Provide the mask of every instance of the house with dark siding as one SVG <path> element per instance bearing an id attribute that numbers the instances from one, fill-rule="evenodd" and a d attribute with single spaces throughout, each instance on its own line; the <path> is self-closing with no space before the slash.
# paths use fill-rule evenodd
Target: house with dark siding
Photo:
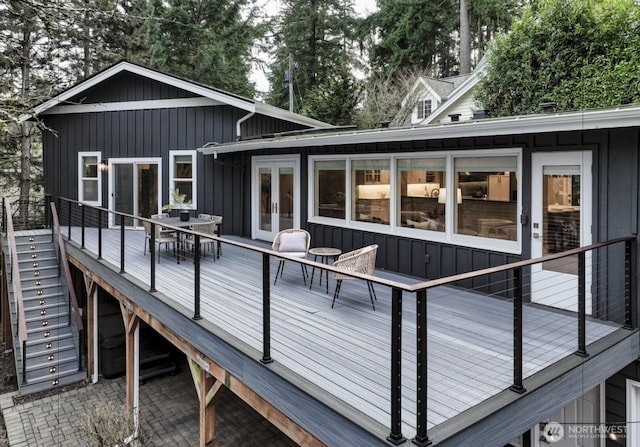
<path id="1" fill-rule="evenodd" d="M 636 238 L 640 209 L 640 107 L 636 106 L 370 130 L 341 129 L 259 103 L 123 61 L 36 107 L 35 112 L 54 133 L 43 133 L 45 189 L 68 214 L 67 248 L 85 306 L 91 307 L 92 296 L 120 303 L 127 329 L 139 318 L 185 352 L 203 380 L 212 375 L 252 403 L 297 442 L 313 445 L 396 445 L 412 440 L 415 445 L 494 445 L 535 446 L 576 441 L 567 435 L 581 422 L 615 428 L 584 445 L 637 445 L 640 435 L 633 423 L 640 414 L 640 392 L 637 287 Z M 344 313 L 323 306 L 324 292 L 292 280 L 278 282 L 279 287 L 292 288 L 291 309 L 308 296 L 299 325 L 320 338 L 336 335 L 325 347 L 328 360 L 309 368 L 319 371 L 331 361 L 331 349 L 360 347 L 353 335 L 339 337 L 347 327 L 388 328 L 402 303 L 401 289 L 415 292 L 417 321 L 408 326 L 419 333 L 404 350 L 419 357 L 408 371 L 398 371 L 400 346 L 392 345 L 390 371 L 361 366 L 358 373 L 380 373 L 385 388 L 390 375 L 391 410 L 378 419 L 359 407 L 349 388 L 361 385 L 348 373 L 349 356 L 334 354 L 346 370 L 326 382 L 342 391 L 329 396 L 303 372 L 304 361 L 297 359 L 295 375 L 276 353 L 273 369 L 267 345 L 259 366 L 253 351 L 219 336 L 219 327 L 178 322 L 156 299 L 154 283 L 146 290 L 136 289 L 138 283 L 116 273 L 85 249 L 85 226 L 122 231 L 140 229 L 140 220 L 160 211 L 165 205 L 224 216 L 225 253 L 211 267 L 221 270 L 233 247 L 248 248 L 237 241 L 269 244 L 280 230 L 302 227 L 310 232 L 313 247 L 335 247 L 344 252 L 377 243 L 378 299 L 375 312 L 364 301 L 345 301 Z M 468 370 L 480 369 L 484 382 L 475 388 L 454 389 L 437 372 L 464 363 L 469 352 Z M 470 320 L 430 321 L 430 339 L 421 323 L 421 303 L 442 306 L 442 311 L 468 312 Z M 514 383 L 481 397 L 499 359 L 514 365 Z M 250 284 L 254 294 L 269 294 L 269 282 L 223 285 L 219 291 L 212 280 L 202 299 L 214 301 Z M 527 360 L 510 347 L 514 339 L 522 344 L 522 332 L 533 339 Z M 554 341 L 566 337 L 577 353 L 554 353 Z M 83 221 L 97 207 L 108 210 L 108 221 Z M 460 279 L 445 295 L 431 291 L 449 278 Z M 420 355 L 428 351 L 439 358 L 422 373 Z M 504 318 L 484 305 L 488 303 L 510 309 Z M 397 393 L 415 393 L 409 404 L 400 405 Z M 508 336 L 500 340 L 494 332 L 506 320 Z M 472 355 L 504 349 L 480 362 Z M 572 323 L 543 323 L 550 317 L 569 318 Z M 557 440 L 554 422 L 560 424 L 567 436 Z M 416 412 L 417 423 L 409 422 L 401 415 Z M 331 327 L 334 318 L 347 318 L 340 328 Z M 399 336 L 383 331 L 382 344 Z M 378 289 L 386 284 L 394 291 L 388 297 Z M 458 399 L 469 403 L 449 414 Z M 305 337 L 287 332 L 291 344 Z M 429 413 L 424 409 L 429 375 Z M 74 229 L 82 226 L 82 247 Z M 399 277 L 423 282 L 410 286 Z M 416 383 L 401 387 L 414 374 Z M 435 329 L 441 322 L 452 332 Z M 129 217 L 120 221 L 113 210 Z M 238 321 L 250 318 L 246 309 Z M 331 420 L 331 431 L 322 423 Z"/>

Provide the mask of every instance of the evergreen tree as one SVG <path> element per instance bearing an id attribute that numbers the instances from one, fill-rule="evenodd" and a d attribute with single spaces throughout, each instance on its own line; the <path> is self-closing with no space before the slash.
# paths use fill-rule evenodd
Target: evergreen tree
<path id="1" fill-rule="evenodd" d="M 168 2 L 157 0 L 150 0 L 149 5 L 147 27 L 148 33 L 149 53 L 148 60 L 150 65 L 157 69 L 193 80 L 234 93 L 250 97 L 254 95 L 254 87 L 248 80 L 252 60 L 251 49 L 254 42 L 260 37 L 262 30 L 255 22 L 256 10 L 245 0 L 172 0 Z"/>
<path id="2" fill-rule="evenodd" d="M 535 113 L 540 111 L 539 103 L 552 101 L 556 103 L 558 110 L 565 110 L 619 105 L 640 102 L 640 54 L 638 50 L 640 46 L 640 6 L 633 0 L 540 0 L 525 7 L 521 18 L 514 23 L 509 34 L 502 35 L 495 39 L 490 49 L 487 72 L 476 92 L 477 99 L 496 116 L 508 116 Z"/>
<path id="3" fill-rule="evenodd" d="M 285 79 L 285 73 L 291 76 L 295 101 L 293 110 L 335 124 L 347 124 L 351 122 L 358 89 L 357 82 L 351 73 L 351 69 L 355 63 L 353 43 L 355 36 L 356 21 L 351 2 L 342 0 L 285 0 L 281 14 L 272 25 L 273 31 L 273 62 L 269 79 L 272 87 L 267 101 L 278 107 L 289 108 L 289 89 Z M 288 71 L 292 60 L 292 74 Z"/>

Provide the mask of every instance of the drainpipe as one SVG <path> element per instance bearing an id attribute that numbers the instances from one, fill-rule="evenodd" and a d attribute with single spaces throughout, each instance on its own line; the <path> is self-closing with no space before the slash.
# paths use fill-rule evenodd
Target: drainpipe
<path id="1" fill-rule="evenodd" d="M 237 134 L 236 141 L 240 141 L 241 139 L 241 124 L 245 121 L 252 117 L 255 113 L 256 112 L 250 112 L 250 113 L 239 119 L 236 124 L 236 132 Z"/>

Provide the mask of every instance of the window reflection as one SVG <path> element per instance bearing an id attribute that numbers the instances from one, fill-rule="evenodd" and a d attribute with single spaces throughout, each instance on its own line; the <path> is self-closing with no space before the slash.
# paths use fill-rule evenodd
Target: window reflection
<path id="1" fill-rule="evenodd" d="M 456 203 L 455 222 L 454 231 L 458 234 L 516 241 L 517 239 L 517 157 L 461 157 L 455 159 L 455 183 L 461 194 L 461 200 Z"/>
<path id="2" fill-rule="evenodd" d="M 443 157 L 436 159 L 403 159 L 397 161 L 398 179 L 398 191 L 400 196 L 398 222 L 404 227 L 444 232 L 445 226 L 445 203 L 439 204 L 440 195 L 446 184 L 446 161 Z"/>
<path id="3" fill-rule="evenodd" d="M 352 194 L 353 198 L 352 215 L 352 220 L 382 224 L 389 224 L 390 218 L 390 211 L 389 207 L 390 199 L 390 160 L 385 159 L 381 160 L 356 160 L 352 161 L 352 183 L 353 187 Z"/>
<path id="4" fill-rule="evenodd" d="M 346 193 L 346 171 L 345 167 L 346 163 L 344 160 L 330 160 L 326 161 L 314 161 L 314 216 L 345 219 L 346 215 L 345 207 Z"/>

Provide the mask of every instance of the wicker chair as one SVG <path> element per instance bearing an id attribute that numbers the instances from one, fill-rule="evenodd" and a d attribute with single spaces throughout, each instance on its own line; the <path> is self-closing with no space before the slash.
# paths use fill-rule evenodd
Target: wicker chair
<path id="1" fill-rule="evenodd" d="M 168 244 L 173 244 L 174 252 L 175 254 L 175 246 L 178 239 L 174 236 L 162 231 L 160 225 L 155 224 L 155 241 L 160 249 L 160 245 L 165 244 L 165 249 L 168 249 Z M 145 232 L 145 240 L 144 253 L 146 256 L 146 249 L 151 239 L 151 222 L 144 220 L 142 221 Z M 160 263 L 159 249 L 158 251 L 158 263 Z"/>
<path id="2" fill-rule="evenodd" d="M 375 272 L 375 264 L 378 245 L 374 244 L 340 255 L 333 265 L 347 272 L 365 274 L 373 276 Z M 354 279 L 359 279 L 349 275 L 334 272 L 333 277 L 337 280 L 332 305 L 333 309 L 336 299 L 338 298 L 343 280 Z M 367 284 L 373 310 L 375 309 L 374 299 L 377 300 L 372 282 L 367 279 Z"/>
<path id="3" fill-rule="evenodd" d="M 291 256 L 301 258 L 306 258 L 309 250 L 311 238 L 310 233 L 302 229 L 287 229 L 279 232 L 274 239 L 272 246 L 272 250 Z M 274 282 L 275 285 L 279 276 L 282 277 L 284 267 L 285 259 L 281 258 L 276 258 L 279 262 Z M 305 264 L 301 264 L 304 283 L 306 286 L 306 281 L 307 273 Z"/>
<path id="4" fill-rule="evenodd" d="M 193 231 L 201 233 L 212 236 L 216 236 L 216 226 L 214 222 L 210 222 L 206 223 L 201 223 L 190 225 L 189 228 Z M 211 248 L 211 253 L 212 251 L 214 262 L 216 258 L 214 249 L 215 239 L 207 237 L 201 236 L 199 241 L 201 245 L 208 244 Z M 185 238 L 184 242 L 191 245 L 195 244 L 195 238 L 191 237 L 189 238 Z"/>

